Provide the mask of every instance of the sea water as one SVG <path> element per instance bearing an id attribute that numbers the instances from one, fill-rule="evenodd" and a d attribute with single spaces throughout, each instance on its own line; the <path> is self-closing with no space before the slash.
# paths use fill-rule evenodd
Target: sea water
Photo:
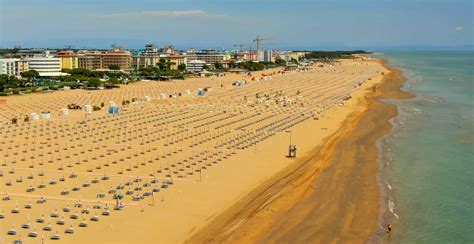
<path id="1" fill-rule="evenodd" d="M 474 52 L 470 51 L 460 52 L 437 51 L 439 52 L 385 52 L 378 56 L 387 59 L 391 66 L 402 70 L 407 79 L 403 90 L 413 93 L 417 98 L 403 101 L 390 101 L 398 105 L 399 115 L 391 121 L 395 127 L 390 134 L 382 140 L 383 148 L 381 157 L 383 170 L 381 182 L 385 185 L 388 198 L 386 204 L 393 218 L 393 231 L 388 238 L 394 243 L 474 243 L 474 68 Z"/>

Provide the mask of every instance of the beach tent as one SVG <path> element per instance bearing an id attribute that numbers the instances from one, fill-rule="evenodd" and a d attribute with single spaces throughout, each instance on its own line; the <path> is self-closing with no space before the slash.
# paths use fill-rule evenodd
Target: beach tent
<path id="1" fill-rule="evenodd" d="M 205 91 L 201 88 L 198 89 L 198 94 L 196 95 L 200 96 L 204 96 L 205 95 Z"/>
<path id="2" fill-rule="evenodd" d="M 111 106 L 110 108 L 109 106 L 108 113 L 110 115 L 118 115 L 120 112 L 120 108 L 116 106 Z"/>

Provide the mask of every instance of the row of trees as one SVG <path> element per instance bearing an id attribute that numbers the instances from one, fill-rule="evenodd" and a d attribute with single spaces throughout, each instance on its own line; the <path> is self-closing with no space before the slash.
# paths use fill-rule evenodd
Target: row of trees
<path id="1" fill-rule="evenodd" d="M 312 51 L 306 54 L 305 53 L 305 58 L 308 59 L 328 60 L 341 59 L 352 58 L 352 55 L 357 54 L 368 54 L 371 52 L 367 52 L 362 50 L 355 50 L 353 51 Z"/>
<path id="2" fill-rule="evenodd" d="M 235 63 L 237 62 L 230 62 L 228 65 L 228 69 L 237 68 L 245 69 L 251 71 L 258 71 L 278 66 L 284 66 L 286 65 L 286 61 L 281 59 L 276 59 L 275 62 L 255 62 L 249 61 L 241 62 Z M 219 62 L 215 62 L 217 63 L 214 63 L 212 68 L 216 70 L 220 70 L 225 71 L 223 64 Z M 207 69 L 210 67 L 206 65 L 204 68 Z M 293 59 L 292 61 L 296 63 L 297 63 L 297 61 Z"/>
<path id="3" fill-rule="evenodd" d="M 10 89 L 25 88 L 31 87 L 35 86 L 33 80 L 40 75 L 39 74 L 36 70 L 30 70 L 21 73 L 21 77 L 24 79 L 20 79 L 13 75 L 8 76 L 10 75 L 2 74 L 0 76 L 0 92 L 4 92 Z"/>
<path id="4" fill-rule="evenodd" d="M 153 79 L 158 79 L 161 77 L 170 77 L 174 79 L 184 79 L 184 76 L 186 68 L 186 64 L 181 64 L 177 65 L 177 70 L 170 68 L 176 63 L 168 61 L 164 59 L 160 59 L 158 63 L 153 67 L 142 67 L 132 72 L 131 75 L 138 78 Z"/>
<path id="5" fill-rule="evenodd" d="M 55 80 L 32 80 L 34 79 L 29 80 L 24 78 L 20 79 L 13 75 L 9 76 L 10 75 L 0 74 L 0 96 L 4 96 L 11 93 L 15 94 L 19 94 L 21 92 L 25 93 L 30 92 L 34 92 L 38 90 L 56 90 L 65 86 L 69 86 L 74 87 L 81 86 L 81 84 L 73 83 L 69 82 L 59 82 Z"/>
<path id="6" fill-rule="evenodd" d="M 0 75 L 0 95 L 5 95 L 8 93 L 12 93 L 17 94 L 21 92 L 33 92 L 39 89 L 56 90 L 65 86 L 68 86 L 72 88 L 80 88 L 104 86 L 111 87 L 124 83 L 125 79 L 128 82 L 133 81 L 126 73 L 115 71 L 93 71 L 80 68 L 74 69 L 64 69 L 61 71 L 70 75 L 56 77 L 52 77 L 52 79 L 36 79 L 40 74 L 35 70 L 31 70 L 21 73 L 21 79 L 14 76 L 5 75 L 5 74 Z"/>

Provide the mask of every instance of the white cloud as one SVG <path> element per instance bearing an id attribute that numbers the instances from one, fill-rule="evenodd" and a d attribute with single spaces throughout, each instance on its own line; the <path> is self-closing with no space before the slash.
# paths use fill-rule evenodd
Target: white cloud
<path id="1" fill-rule="evenodd" d="M 208 13 L 202 10 L 180 10 L 176 11 L 160 10 L 154 11 L 143 11 L 135 12 L 117 13 L 111 14 L 99 15 L 96 17 L 109 18 L 120 18 L 141 17 L 145 17 L 166 18 L 213 18 L 211 19 L 219 18 L 223 18 L 227 15 L 223 15 Z"/>
<path id="2" fill-rule="evenodd" d="M 455 31 L 458 32 L 463 32 L 464 31 L 464 27 L 462 26 L 460 26 L 456 28 Z"/>

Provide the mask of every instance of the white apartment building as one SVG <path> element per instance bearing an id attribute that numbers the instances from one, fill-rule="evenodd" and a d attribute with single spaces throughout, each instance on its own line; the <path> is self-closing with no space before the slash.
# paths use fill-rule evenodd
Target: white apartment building
<path id="1" fill-rule="evenodd" d="M 272 52 L 271 50 L 263 50 L 258 52 L 258 58 L 259 62 L 271 62 L 273 61 Z"/>
<path id="2" fill-rule="evenodd" d="M 17 70 L 16 61 L 18 61 L 18 59 L 13 59 L 0 59 L 0 74 L 13 75 L 17 76 Z"/>
<path id="3" fill-rule="evenodd" d="M 195 73 L 203 71 L 203 68 L 206 63 L 205 61 L 199 60 L 191 60 L 187 62 L 187 66 L 186 67 L 189 72 L 191 72 Z"/>
<path id="4" fill-rule="evenodd" d="M 12 58 L 5 59 L 7 58 L 3 59 L 0 59 L 0 74 L 13 75 L 19 77 L 20 77 L 21 73 L 28 70 L 28 65 L 26 61 L 20 59 Z"/>
<path id="5" fill-rule="evenodd" d="M 214 51 L 201 51 L 197 52 L 189 52 L 185 53 L 185 56 L 188 61 L 193 60 L 198 60 L 203 61 L 208 64 L 213 64 L 218 62 L 222 63 L 222 62 L 230 59 L 231 55 L 227 53 L 218 52 Z"/>
<path id="6" fill-rule="evenodd" d="M 49 56 L 45 55 L 47 56 L 36 56 L 31 58 L 27 58 L 28 65 L 30 70 L 36 70 L 39 74 L 40 77 L 44 77 L 59 76 L 63 75 L 63 73 L 61 73 L 61 60 L 62 59 Z"/>

